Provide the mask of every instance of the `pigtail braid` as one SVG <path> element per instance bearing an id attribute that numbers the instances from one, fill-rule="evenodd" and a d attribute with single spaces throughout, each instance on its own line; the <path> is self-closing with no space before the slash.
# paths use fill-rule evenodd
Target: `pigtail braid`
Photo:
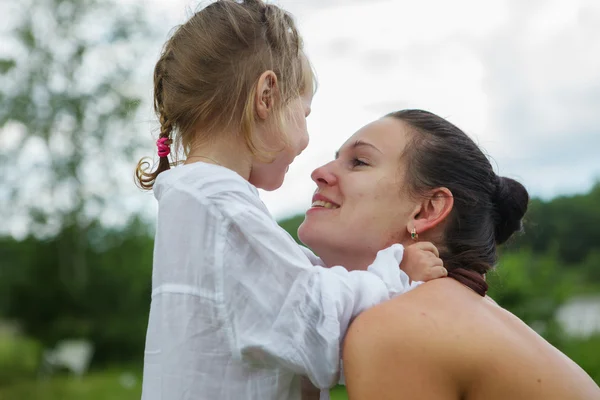
<path id="1" fill-rule="evenodd" d="M 164 90 L 163 86 L 165 77 L 164 64 L 168 56 L 167 49 L 155 66 L 154 75 L 154 109 L 159 119 L 160 127 L 159 141 L 163 138 L 162 145 L 170 147 L 173 142 L 171 138 L 171 134 L 173 130 L 173 124 L 169 119 L 165 110 L 163 100 Z M 154 172 L 148 171 L 150 164 L 145 157 L 138 162 L 135 173 L 136 184 L 141 188 L 145 190 L 151 190 L 159 174 L 164 171 L 170 169 L 170 163 L 168 157 L 169 151 L 166 151 L 166 155 L 161 155 L 159 159 L 158 166 Z"/>

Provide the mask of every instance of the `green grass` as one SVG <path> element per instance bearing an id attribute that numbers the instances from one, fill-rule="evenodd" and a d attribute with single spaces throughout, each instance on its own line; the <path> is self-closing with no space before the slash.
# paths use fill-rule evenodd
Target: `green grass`
<path id="1" fill-rule="evenodd" d="M 330 390 L 330 399 L 333 400 L 347 400 L 348 398 L 347 392 L 345 386 L 339 385 Z"/>
<path id="2" fill-rule="evenodd" d="M 30 380 L 35 378 L 41 356 L 42 346 L 35 340 L 28 338 L 5 334 L 0 334 L 0 387 L 8 385 L 23 379 Z"/>
<path id="3" fill-rule="evenodd" d="M 131 376 L 132 371 L 123 368 L 92 372 L 81 378 L 64 375 L 59 375 L 46 379 L 21 382 L 5 387 L 0 387 L 0 400 L 77 400 L 81 399 L 90 400 L 139 400 L 141 396 L 141 376 L 136 370 L 133 374 L 135 380 L 127 387 L 122 384 L 123 373 Z"/>
<path id="4" fill-rule="evenodd" d="M 0 400 L 139 400 L 141 396 L 141 377 L 139 373 L 134 373 L 136 383 L 130 387 L 125 387 L 120 383 L 123 373 L 131 374 L 130 370 L 121 368 L 102 371 L 93 372 L 81 378 L 64 375 L 56 376 L 45 380 L 25 381 L 5 387 L 0 387 Z M 347 400 L 347 395 L 344 386 L 339 386 L 331 390 L 331 400 Z"/>

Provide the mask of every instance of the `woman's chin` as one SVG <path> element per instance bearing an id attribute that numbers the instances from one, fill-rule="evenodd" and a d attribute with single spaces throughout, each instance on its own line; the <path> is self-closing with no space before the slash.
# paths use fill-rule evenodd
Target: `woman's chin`
<path id="1" fill-rule="evenodd" d="M 315 225 L 309 221 L 307 221 L 308 217 L 306 217 L 303 223 L 299 226 L 297 234 L 300 241 L 305 245 L 313 249 L 316 244 L 317 246 L 319 242 L 319 237 L 323 235 L 318 235 L 318 229 L 316 229 Z"/>
<path id="2" fill-rule="evenodd" d="M 310 238 L 306 233 L 305 222 L 303 222 L 299 227 L 297 233 L 298 238 L 304 245 L 309 246 L 306 241 L 307 239 L 310 240 Z"/>
<path id="3" fill-rule="evenodd" d="M 313 250 L 317 254 L 328 253 L 332 248 L 336 248 L 342 243 L 337 243 L 338 238 L 342 237 L 339 233 L 327 228 L 335 228 L 330 226 L 326 226 L 319 221 L 313 221 L 310 217 L 306 217 L 304 222 L 300 226 L 297 233 L 300 241 L 306 246 Z"/>

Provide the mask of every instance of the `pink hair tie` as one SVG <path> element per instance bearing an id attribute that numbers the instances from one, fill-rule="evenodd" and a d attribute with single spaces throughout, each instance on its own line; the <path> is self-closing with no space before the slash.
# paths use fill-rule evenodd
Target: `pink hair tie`
<path id="1" fill-rule="evenodd" d="M 163 137 L 159 139 L 158 139 L 156 143 L 158 148 L 158 153 L 159 157 L 167 157 L 170 153 L 170 146 L 169 148 L 170 143 L 170 139 L 167 137 Z"/>

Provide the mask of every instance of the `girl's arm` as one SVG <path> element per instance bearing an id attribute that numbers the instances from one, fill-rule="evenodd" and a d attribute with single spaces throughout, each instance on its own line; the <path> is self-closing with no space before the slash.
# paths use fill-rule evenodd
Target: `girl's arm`
<path id="1" fill-rule="evenodd" d="M 319 388 L 326 389 L 337 383 L 339 373 L 340 343 L 351 320 L 363 310 L 410 289 L 409 278 L 399 268 L 404 249 L 400 244 L 379 252 L 377 258 L 367 271 L 348 271 L 340 266 L 327 269 L 313 266 L 298 245 L 271 219 L 259 210 L 250 209 L 238 214 L 230 221 L 223 257 L 223 270 L 221 305 L 232 350 L 235 355 L 248 362 L 281 366 L 300 375 L 306 375 Z"/>
<path id="2" fill-rule="evenodd" d="M 309 260 L 310 261 L 312 265 L 326 267 L 326 266 L 322 260 L 309 249 L 307 247 L 300 245 L 300 248 Z"/>

